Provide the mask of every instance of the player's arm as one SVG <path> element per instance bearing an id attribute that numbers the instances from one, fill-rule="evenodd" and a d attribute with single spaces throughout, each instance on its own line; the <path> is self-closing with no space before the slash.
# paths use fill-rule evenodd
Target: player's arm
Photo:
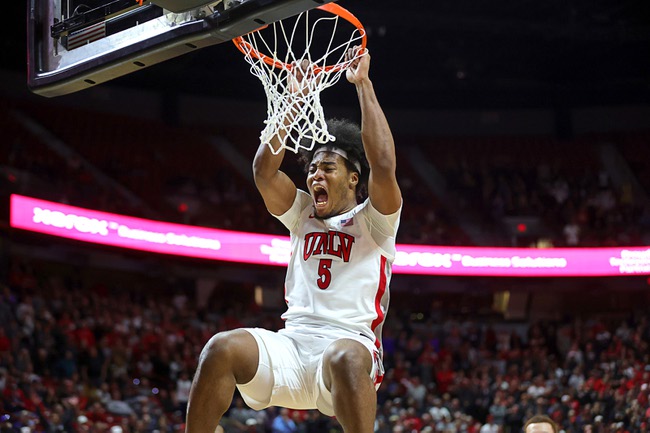
<path id="1" fill-rule="evenodd" d="M 369 197 L 373 205 L 380 213 L 388 215 L 397 211 L 401 205 L 401 192 L 396 177 L 396 157 L 393 137 L 385 115 L 378 101 L 369 75 L 370 55 L 366 54 L 352 62 L 346 74 L 348 81 L 354 84 L 356 88 L 360 105 L 362 119 L 361 123 L 362 137 L 364 148 L 370 167 L 368 186 Z M 351 56 L 360 47 L 354 47 L 347 55 Z"/>
<path id="2" fill-rule="evenodd" d="M 262 197 L 269 212 L 274 215 L 282 215 L 292 206 L 296 193 L 296 187 L 294 183 L 280 168 L 285 152 L 283 148 L 279 153 L 274 154 L 267 143 L 260 143 L 255 156 L 253 164 L 253 173 L 256 186 Z M 280 147 L 281 139 L 276 135 L 271 140 L 271 145 L 276 153 Z M 282 130 L 280 134 L 285 133 Z"/>
<path id="3" fill-rule="evenodd" d="M 253 167 L 254 180 L 269 212 L 274 215 L 282 215 L 291 207 L 296 195 L 296 187 L 294 183 L 280 168 L 286 151 L 281 145 L 287 130 L 281 127 L 278 132 L 270 141 L 273 151 L 269 147 L 268 143 L 261 143 L 254 158 Z M 294 72 L 288 76 L 288 85 L 294 93 L 307 91 L 305 78 L 310 78 L 308 74 L 310 70 L 308 62 L 304 61 L 300 66 L 294 68 Z M 284 119 L 285 126 L 290 123 L 290 118 Z"/>

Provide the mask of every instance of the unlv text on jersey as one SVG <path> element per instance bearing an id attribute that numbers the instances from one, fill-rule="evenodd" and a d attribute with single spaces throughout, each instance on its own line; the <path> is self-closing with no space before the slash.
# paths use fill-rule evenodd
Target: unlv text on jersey
<path id="1" fill-rule="evenodd" d="M 327 232 L 317 232 L 307 233 L 305 236 L 303 257 L 305 261 L 312 256 L 318 256 L 329 255 L 342 258 L 344 262 L 349 262 L 352 246 L 355 240 L 353 235 L 337 231 L 331 230 Z"/>

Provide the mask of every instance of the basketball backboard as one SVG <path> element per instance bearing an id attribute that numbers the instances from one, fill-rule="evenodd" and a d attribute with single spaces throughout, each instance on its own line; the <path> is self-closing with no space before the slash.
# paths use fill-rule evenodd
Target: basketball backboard
<path id="1" fill-rule="evenodd" d="M 34 92 L 44 96 L 53 97 L 79 91 L 198 49 L 228 41 L 268 24 L 333 1 L 328 0 L 128 0 L 27 0 L 28 86 Z"/>

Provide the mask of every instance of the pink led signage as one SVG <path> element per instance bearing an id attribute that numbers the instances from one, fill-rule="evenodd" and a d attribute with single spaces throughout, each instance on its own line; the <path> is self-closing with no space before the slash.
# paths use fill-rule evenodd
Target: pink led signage
<path id="1" fill-rule="evenodd" d="M 220 230 L 148 220 L 86 209 L 15 195 L 11 195 L 10 225 L 15 228 L 93 243 L 159 253 L 253 264 L 284 266 L 288 263 L 290 252 L 289 236 L 277 236 Z M 393 269 L 394 273 L 429 275 L 470 276 L 543 277 L 650 275 L 650 247 L 610 248 L 555 248 L 551 249 L 452 247 L 399 244 Z"/>

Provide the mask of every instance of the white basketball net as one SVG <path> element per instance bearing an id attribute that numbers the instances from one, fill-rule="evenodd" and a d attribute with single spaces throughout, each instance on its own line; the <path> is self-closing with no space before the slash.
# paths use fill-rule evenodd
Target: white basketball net
<path id="1" fill-rule="evenodd" d="M 321 91 L 335 84 L 353 61 L 366 53 L 360 49 L 356 57 L 346 60 L 345 55 L 349 48 L 359 45 L 364 36 L 361 30 L 354 28 L 348 40 L 342 43 L 335 43 L 334 38 L 341 18 L 336 15 L 318 18 L 310 25 L 310 11 L 300 13 L 292 25 L 279 21 L 262 30 L 250 33 L 242 37 L 245 57 L 251 67 L 251 73 L 259 78 L 264 87 L 267 99 L 267 111 L 268 117 L 260 137 L 261 143 L 267 143 L 275 155 L 284 149 L 297 153 L 300 148 L 311 150 L 316 143 L 327 143 L 336 139 L 328 131 L 320 97 Z M 327 44 L 322 54 L 315 53 L 315 31 L 325 32 L 319 28 L 326 25 L 333 28 Z M 296 80 L 295 69 L 304 62 L 310 66 L 300 81 Z M 254 55 L 254 53 L 269 53 L 267 60 L 276 63 L 272 65 Z M 281 145 L 276 151 L 271 145 L 270 140 L 277 135 Z M 277 54 L 281 45 L 286 54 Z M 304 48 L 297 49 L 298 44 L 304 44 Z"/>

